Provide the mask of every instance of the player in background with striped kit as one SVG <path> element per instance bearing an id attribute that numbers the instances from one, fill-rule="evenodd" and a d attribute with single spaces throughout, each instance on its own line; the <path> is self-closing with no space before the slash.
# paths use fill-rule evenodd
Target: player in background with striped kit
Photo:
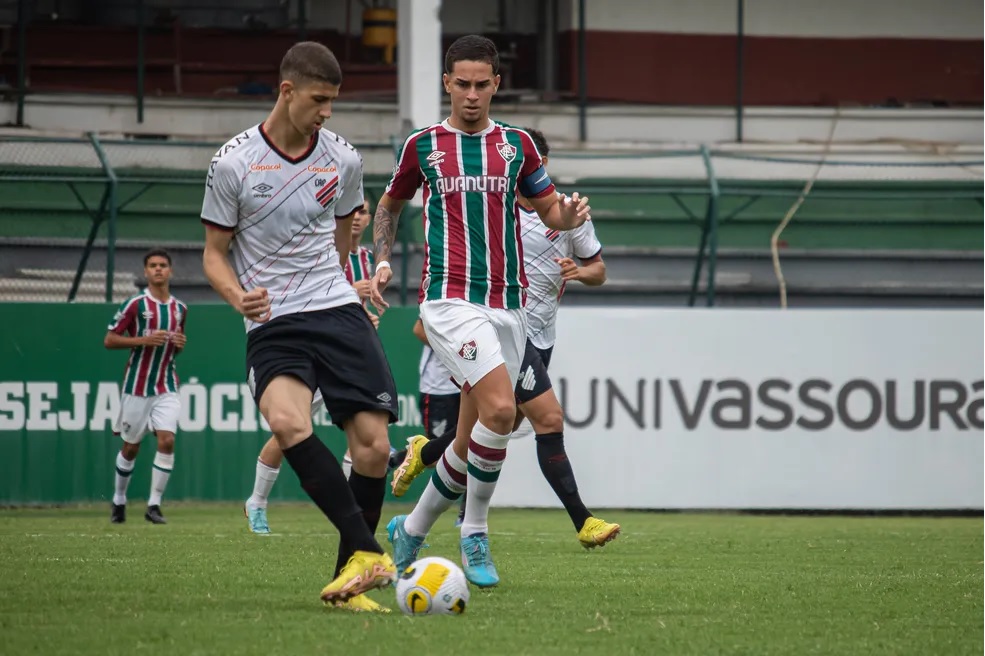
<path id="1" fill-rule="evenodd" d="M 179 383 L 174 360 L 186 344 L 185 327 L 188 307 L 169 293 L 169 283 L 172 272 L 171 255 L 162 249 L 153 249 L 144 256 L 144 273 L 148 284 L 144 292 L 128 299 L 122 304 L 109 326 L 104 341 L 106 349 L 130 349 L 130 354 L 125 370 L 119 415 L 113 431 L 124 440 L 115 462 L 115 488 L 112 502 L 111 523 L 126 522 L 127 489 L 143 436 L 152 431 L 157 438 L 157 450 L 153 463 L 151 487 L 145 519 L 155 524 L 166 524 L 160 506 L 174 463 L 174 439 L 180 412 Z"/>
<path id="2" fill-rule="evenodd" d="M 420 314 L 429 344 L 463 389 L 456 439 L 442 456 L 422 496 L 410 515 L 395 517 L 387 526 L 398 571 L 414 561 L 434 521 L 468 489 L 468 500 L 460 545 L 466 578 L 480 588 L 497 585 L 500 579 L 489 551 L 488 508 L 505 456 L 516 413 L 514 393 L 526 344 L 526 319 L 523 309 L 526 284 L 516 208 L 518 193 L 527 198 L 547 226 L 560 230 L 573 230 L 590 218 L 586 198 L 559 196 L 528 133 L 489 119 L 489 106 L 500 82 L 498 51 L 488 38 L 470 34 L 454 41 L 445 55 L 443 84 L 452 101 L 450 118 L 411 134 L 402 146 L 392 178 L 377 207 L 374 222 L 374 251 L 378 259 L 371 290 L 373 304 L 382 312 L 388 305 L 381 294 L 393 275 L 388 262 L 396 236 L 397 220 L 408 199 L 423 185 L 425 260 L 420 296 Z"/>

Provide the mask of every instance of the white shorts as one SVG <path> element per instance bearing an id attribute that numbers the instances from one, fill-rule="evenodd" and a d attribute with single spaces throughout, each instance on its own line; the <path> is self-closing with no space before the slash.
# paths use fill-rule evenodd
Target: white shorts
<path id="1" fill-rule="evenodd" d="M 125 441 L 132 444 L 139 444 L 146 433 L 160 431 L 176 432 L 180 411 L 180 396 L 176 393 L 168 393 L 145 397 L 136 396 L 124 393 L 121 398 L 120 412 L 113 429 Z"/>
<path id="2" fill-rule="evenodd" d="M 499 365 L 505 364 L 512 384 L 515 385 L 518 379 L 526 344 L 526 315 L 523 309 L 496 309 L 471 303 L 461 299 L 443 299 L 424 302 L 420 307 L 420 314 L 431 348 L 462 388 L 467 390 Z"/>

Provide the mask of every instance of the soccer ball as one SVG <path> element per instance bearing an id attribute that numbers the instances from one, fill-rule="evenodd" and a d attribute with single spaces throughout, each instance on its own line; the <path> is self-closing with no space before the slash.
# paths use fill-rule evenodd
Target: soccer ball
<path id="1" fill-rule="evenodd" d="M 396 594 L 398 606 L 404 614 L 414 616 L 444 614 L 459 615 L 464 613 L 470 594 L 466 578 L 461 569 L 451 561 L 440 557 L 428 557 L 416 561 L 406 568 L 397 581 L 396 586 Z"/>

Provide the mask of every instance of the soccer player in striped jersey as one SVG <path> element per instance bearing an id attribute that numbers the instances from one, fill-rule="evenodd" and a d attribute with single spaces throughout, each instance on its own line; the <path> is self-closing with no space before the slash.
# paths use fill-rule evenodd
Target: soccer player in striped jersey
<path id="1" fill-rule="evenodd" d="M 369 286 L 373 273 L 374 258 L 372 250 L 361 244 L 363 235 L 370 222 L 370 216 L 368 202 L 367 200 L 362 207 L 356 213 L 353 219 L 350 247 L 347 264 L 345 270 L 346 278 L 355 289 L 361 300 L 365 302 L 369 300 Z"/>
<path id="2" fill-rule="evenodd" d="M 389 585 L 396 577 L 395 567 L 374 536 L 382 506 L 389 449 L 388 425 L 397 419 L 397 392 L 382 345 L 354 289 L 346 281 L 340 254 L 350 251 L 351 220 L 363 203 L 361 156 L 344 138 L 322 127 L 330 115 L 343 78 L 336 56 L 321 43 L 301 42 L 291 47 L 281 61 L 278 99 L 268 118 L 229 140 L 214 156 L 209 168 L 201 215 L 207 231 L 202 264 L 212 287 L 245 318 L 247 333 L 246 361 L 249 383 L 258 406 L 309 497 L 340 532 L 339 562 L 333 580 L 320 592 L 323 602 L 361 610 L 380 609 L 362 593 Z M 354 469 L 348 482 L 337 459 L 312 430 L 311 407 L 316 389 L 320 392 L 333 422 L 345 432 L 354 457 Z"/>
<path id="3" fill-rule="evenodd" d="M 527 324 L 523 308 L 526 283 L 516 210 L 518 193 L 527 198 L 547 225 L 558 230 L 573 230 L 590 218 L 586 198 L 558 196 L 528 133 L 489 119 L 489 106 L 500 82 L 498 51 L 486 37 L 471 35 L 458 38 L 446 52 L 442 81 L 451 101 L 450 118 L 410 134 L 400 150 L 392 179 L 378 204 L 374 220 L 374 250 L 378 261 L 371 287 L 371 300 L 381 313 L 388 305 L 381 294 L 392 277 L 389 262 L 401 210 L 423 184 L 425 261 L 419 299 L 421 319 L 431 347 L 463 389 L 457 437 L 441 458 L 424 493 L 410 515 L 395 517 L 387 526 L 399 569 L 415 561 L 426 535 L 442 512 L 452 505 L 468 487 L 468 503 L 460 543 L 466 577 L 480 588 L 496 585 L 500 580 L 489 551 L 488 508 L 505 455 L 516 412 L 513 391 L 524 353 Z"/>
<path id="4" fill-rule="evenodd" d="M 521 197 L 518 202 L 525 269 L 528 280 L 526 311 L 527 317 L 527 338 L 520 377 L 515 389 L 519 412 L 514 430 L 526 416 L 534 429 L 538 461 L 542 472 L 568 513 L 582 545 L 589 549 L 606 544 L 619 534 L 620 526 L 593 516 L 581 500 L 574 474 L 563 443 L 563 412 L 555 394 L 547 371 L 555 342 L 555 326 L 560 299 L 568 282 L 577 281 L 589 286 L 599 286 L 606 281 L 606 270 L 601 254 L 602 246 L 590 221 L 571 231 L 562 232 L 547 227 L 526 200 Z M 408 448 L 406 457 L 395 471 L 392 483 L 394 493 L 405 491 L 416 476 L 438 459 L 433 453 L 441 444 L 417 444 L 416 449 Z M 549 145 L 542 132 L 526 127 L 547 167 L 549 157 Z M 466 506 L 463 494 L 461 521 Z"/>
<path id="5" fill-rule="evenodd" d="M 151 432 L 156 435 L 157 449 L 153 463 L 151 487 L 144 519 L 155 524 L 166 524 L 160 506 L 174 463 L 174 442 L 180 410 L 179 383 L 174 360 L 186 344 L 185 327 L 188 307 L 170 293 L 169 284 L 172 272 L 172 258 L 164 249 L 152 249 L 143 258 L 147 286 L 144 292 L 128 299 L 122 304 L 109 325 L 104 340 L 106 349 L 129 349 L 130 353 L 125 370 L 119 414 L 113 431 L 122 438 L 123 444 L 115 463 L 115 486 L 111 511 L 111 523 L 126 522 L 127 489 L 144 434 Z"/>

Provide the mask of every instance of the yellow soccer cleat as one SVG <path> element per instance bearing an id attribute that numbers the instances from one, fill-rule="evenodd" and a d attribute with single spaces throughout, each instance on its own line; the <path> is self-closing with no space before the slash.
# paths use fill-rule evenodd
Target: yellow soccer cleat
<path id="1" fill-rule="evenodd" d="M 391 609 L 384 606 L 378 603 L 363 593 L 344 601 L 335 602 L 334 608 L 347 610 L 353 612 L 371 612 L 387 614 L 391 613 Z"/>
<path id="2" fill-rule="evenodd" d="M 389 555 L 365 551 L 356 551 L 336 578 L 321 590 L 321 598 L 323 602 L 333 604 L 337 602 L 343 602 L 363 594 L 370 590 L 389 586 L 396 578 L 397 574 L 395 565 Z"/>
<path id="3" fill-rule="evenodd" d="M 603 546 L 607 543 L 615 539 L 619 534 L 621 528 L 619 524 L 612 523 L 608 523 L 601 519 L 596 517 L 589 517 L 585 522 L 582 528 L 577 535 L 579 542 L 587 549 L 591 549 L 597 546 Z"/>
<path id="4" fill-rule="evenodd" d="M 424 471 L 425 465 L 421 457 L 421 450 L 428 441 L 427 437 L 419 435 L 408 438 L 405 458 L 401 464 L 394 470 L 391 484 L 391 488 L 394 496 L 399 497 L 405 494 L 416 477 Z"/>

